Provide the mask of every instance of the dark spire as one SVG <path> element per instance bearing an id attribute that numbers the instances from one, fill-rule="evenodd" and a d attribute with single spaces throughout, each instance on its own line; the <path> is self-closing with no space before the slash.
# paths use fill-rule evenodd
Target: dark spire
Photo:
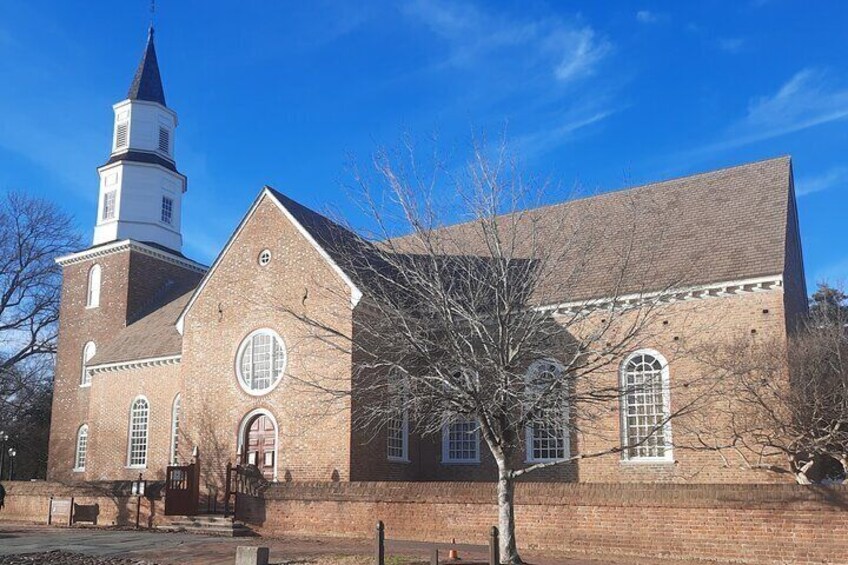
<path id="1" fill-rule="evenodd" d="M 132 100 L 142 100 L 156 102 L 166 107 L 165 98 L 158 65 L 154 44 L 154 30 L 152 25 L 150 25 L 146 49 L 137 69 L 128 93 L 128 98 Z"/>

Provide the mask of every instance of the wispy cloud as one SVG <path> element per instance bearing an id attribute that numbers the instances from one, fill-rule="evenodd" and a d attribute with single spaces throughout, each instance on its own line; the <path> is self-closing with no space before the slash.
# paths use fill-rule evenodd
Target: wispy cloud
<path id="1" fill-rule="evenodd" d="M 483 62 L 498 62 L 502 65 L 520 64 L 546 68 L 550 76 L 563 83 L 571 82 L 592 74 L 598 65 L 612 50 L 611 42 L 596 32 L 591 26 L 554 17 L 530 19 L 519 19 L 482 10 L 474 4 L 431 0 L 416 0 L 405 7 L 407 16 L 421 23 L 448 43 L 449 55 L 440 65 L 447 67 L 473 67 Z"/>
<path id="2" fill-rule="evenodd" d="M 715 44 L 718 49 L 727 53 L 734 54 L 738 53 L 745 47 L 745 41 L 743 38 L 735 37 L 724 37 L 716 40 Z"/>
<path id="3" fill-rule="evenodd" d="M 554 125 L 535 132 L 526 134 L 518 137 L 513 141 L 515 147 L 524 155 L 540 155 L 552 150 L 565 142 L 573 139 L 583 130 L 606 119 L 616 111 L 612 109 L 587 109 L 581 108 L 564 117 L 559 125 Z"/>
<path id="4" fill-rule="evenodd" d="M 662 14 L 648 10 L 639 10 L 636 14 L 636 19 L 639 23 L 648 24 L 654 24 L 663 21 L 668 17 Z"/>
<path id="5" fill-rule="evenodd" d="M 810 128 L 816 126 L 848 118 L 848 86 L 837 85 L 825 71 L 809 68 L 796 73 L 773 94 L 754 98 L 750 101 L 745 116 L 729 127 L 720 141 L 714 142 L 697 149 L 692 153 L 708 153 L 735 148 Z"/>
<path id="6" fill-rule="evenodd" d="M 828 190 L 840 186 L 848 186 L 848 167 L 839 166 L 830 169 L 820 174 L 813 176 L 800 178 L 796 182 L 796 193 L 799 197 Z"/>

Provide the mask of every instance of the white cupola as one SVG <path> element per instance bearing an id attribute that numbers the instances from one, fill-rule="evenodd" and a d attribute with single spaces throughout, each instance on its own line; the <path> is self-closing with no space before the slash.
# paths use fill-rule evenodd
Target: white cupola
<path id="1" fill-rule="evenodd" d="M 182 240 L 180 225 L 183 195 L 187 188 L 186 177 L 178 172 L 174 159 L 174 135 L 178 117 L 166 104 L 154 46 L 154 31 L 151 25 L 144 54 L 137 69 L 126 99 L 114 105 L 114 125 L 111 155 L 107 163 L 98 168 L 100 186 L 96 226 L 94 232 L 94 245 L 128 239 L 154 244 L 177 252 L 181 252 Z"/>

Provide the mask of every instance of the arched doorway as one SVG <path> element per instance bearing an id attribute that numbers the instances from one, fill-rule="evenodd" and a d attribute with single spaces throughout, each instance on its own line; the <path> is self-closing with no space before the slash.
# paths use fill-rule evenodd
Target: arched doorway
<path id="1" fill-rule="evenodd" d="M 257 410 L 248 414 L 244 419 L 240 427 L 239 442 L 241 457 L 241 464 L 255 465 L 262 473 L 265 478 L 271 481 L 276 480 L 277 456 L 277 423 L 273 416 L 265 410 Z"/>

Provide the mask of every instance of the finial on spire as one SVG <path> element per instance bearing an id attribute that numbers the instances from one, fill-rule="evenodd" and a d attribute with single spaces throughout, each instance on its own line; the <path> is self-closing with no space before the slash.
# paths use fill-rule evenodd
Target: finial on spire
<path id="1" fill-rule="evenodd" d="M 150 3 L 150 26 L 151 34 L 154 27 L 155 21 L 155 0 L 151 0 Z"/>

